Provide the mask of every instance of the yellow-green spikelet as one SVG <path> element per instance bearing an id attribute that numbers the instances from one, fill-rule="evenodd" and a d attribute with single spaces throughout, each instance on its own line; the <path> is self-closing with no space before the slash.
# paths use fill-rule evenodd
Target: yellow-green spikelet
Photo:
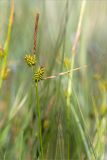
<path id="1" fill-rule="evenodd" d="M 35 65 L 37 60 L 36 61 L 36 56 L 34 55 L 26 55 L 25 58 L 26 63 L 30 66 L 31 66 Z"/>
<path id="2" fill-rule="evenodd" d="M 5 80 L 8 78 L 10 71 L 10 70 L 7 66 L 5 69 L 0 71 L 0 75 L 4 81 Z"/>
<path id="3" fill-rule="evenodd" d="M 4 51 L 4 49 L 2 48 L 0 48 L 0 58 L 3 58 L 5 54 Z"/>
<path id="4" fill-rule="evenodd" d="M 43 79 L 43 76 L 45 71 L 45 67 L 41 66 L 34 74 L 34 78 L 35 82 L 38 82 Z"/>

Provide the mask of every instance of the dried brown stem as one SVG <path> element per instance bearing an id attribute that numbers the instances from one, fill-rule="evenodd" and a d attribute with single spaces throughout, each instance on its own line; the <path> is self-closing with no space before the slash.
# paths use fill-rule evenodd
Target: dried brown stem
<path id="1" fill-rule="evenodd" d="M 84 65 L 84 66 L 76 68 L 73 69 L 68 71 L 59 73 L 60 74 L 49 76 L 42 79 L 44 80 L 56 78 L 60 76 L 62 76 L 66 74 L 69 74 L 72 70 L 75 71 L 79 70 L 80 69 L 88 67 L 86 66 L 88 65 Z"/>
<path id="2" fill-rule="evenodd" d="M 75 54 L 78 42 L 80 37 L 82 24 L 83 17 L 85 8 L 86 1 L 84 0 L 82 4 L 81 10 L 80 13 L 79 22 L 78 23 L 76 35 L 74 41 L 74 43 L 72 49 L 72 53 Z"/>
<path id="3" fill-rule="evenodd" d="M 33 50 L 33 54 L 35 54 L 37 43 L 37 37 L 38 27 L 39 17 L 39 13 L 37 13 L 36 18 L 35 24 L 34 35 L 34 43 Z"/>

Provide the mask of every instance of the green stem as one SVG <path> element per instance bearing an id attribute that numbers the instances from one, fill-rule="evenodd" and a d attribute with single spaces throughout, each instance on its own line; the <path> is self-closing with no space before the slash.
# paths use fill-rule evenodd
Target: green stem
<path id="1" fill-rule="evenodd" d="M 0 78 L 0 92 L 1 90 L 1 89 L 3 81 L 2 76 L 4 72 L 5 68 L 7 64 L 8 52 L 9 45 L 11 34 L 13 21 L 14 11 L 14 0 L 12 0 L 11 3 L 11 9 L 10 13 L 11 11 L 10 16 L 8 26 L 7 36 L 4 47 L 5 56 L 1 64 L 0 65 L 1 70 L 2 72 Z"/>
<path id="2" fill-rule="evenodd" d="M 37 108 L 38 120 L 39 132 L 40 146 L 41 150 L 41 154 L 42 160 L 43 160 L 43 147 L 42 136 L 42 132 L 41 121 L 41 117 L 40 106 L 39 101 L 38 88 L 38 81 L 36 84 L 36 92 L 37 104 Z"/>

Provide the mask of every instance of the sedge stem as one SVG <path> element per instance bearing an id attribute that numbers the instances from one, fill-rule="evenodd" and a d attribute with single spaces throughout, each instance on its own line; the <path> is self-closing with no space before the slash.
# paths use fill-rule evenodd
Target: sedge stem
<path id="1" fill-rule="evenodd" d="M 39 101 L 38 88 L 38 81 L 36 84 L 36 91 L 37 105 L 37 109 L 38 119 L 39 133 L 40 146 L 41 150 L 41 154 L 42 160 L 43 160 L 43 147 L 42 134 L 41 120 L 40 104 Z"/>

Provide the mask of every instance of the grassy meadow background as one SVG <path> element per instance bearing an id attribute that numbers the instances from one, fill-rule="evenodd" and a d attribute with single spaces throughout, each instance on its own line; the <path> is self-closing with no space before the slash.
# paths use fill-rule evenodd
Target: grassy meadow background
<path id="1" fill-rule="evenodd" d="M 106 152 L 107 124 L 107 0 L 75 0 L 20 0 L 0 0 L 0 160 L 82 160 L 106 160 L 107 158 Z M 36 86 L 34 79 L 33 69 L 26 64 L 25 55 L 32 54 L 32 50 L 34 43 L 34 35 L 35 19 L 38 12 L 39 14 L 39 20 L 38 25 L 36 53 L 37 61 L 36 70 L 41 66 L 45 66 L 44 80 L 39 81 Z M 58 75 L 54 78 L 45 78 L 53 75 Z"/>

